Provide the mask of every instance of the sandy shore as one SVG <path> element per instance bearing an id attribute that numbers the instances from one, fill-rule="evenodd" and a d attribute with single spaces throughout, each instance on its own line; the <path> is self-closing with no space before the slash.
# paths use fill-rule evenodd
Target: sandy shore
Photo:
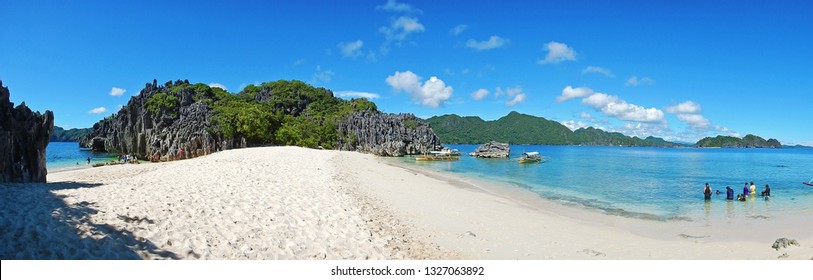
<path id="1" fill-rule="evenodd" d="M 560 205 L 519 189 L 393 165 L 390 160 L 351 152 L 323 151 L 292 147 L 273 147 L 224 151 L 196 159 L 156 164 L 122 165 L 49 173 L 48 184 L 22 185 L 0 185 L 0 259 L 388 259 L 778 259 L 813 259 L 813 226 L 793 220 L 775 219 L 754 221 L 745 235 L 740 228 L 697 223 L 649 221 L 602 214 L 593 211 Z M 780 237 L 795 239 L 801 244 L 776 250 L 770 247 Z"/>

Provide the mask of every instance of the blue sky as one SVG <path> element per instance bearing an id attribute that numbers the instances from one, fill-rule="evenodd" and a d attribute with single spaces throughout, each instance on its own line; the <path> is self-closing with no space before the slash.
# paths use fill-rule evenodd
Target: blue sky
<path id="1" fill-rule="evenodd" d="M 98 1 L 5 1 L 0 7 L 0 77 L 15 103 L 25 101 L 33 110 L 54 110 L 57 125 L 65 127 L 87 127 L 115 111 L 149 82 L 182 79 L 221 86 L 235 93 L 247 84 L 283 79 L 296 79 L 331 89 L 342 96 L 365 96 L 373 99 L 384 112 L 410 112 L 422 117 L 446 114 L 475 115 L 491 121 L 513 110 L 562 122 L 572 128 L 591 126 L 643 137 L 653 135 L 672 140 L 694 142 L 707 135 L 744 135 L 750 133 L 792 144 L 813 145 L 811 108 L 813 103 L 813 5 L 808 1 L 400 1 L 304 1 Z"/>

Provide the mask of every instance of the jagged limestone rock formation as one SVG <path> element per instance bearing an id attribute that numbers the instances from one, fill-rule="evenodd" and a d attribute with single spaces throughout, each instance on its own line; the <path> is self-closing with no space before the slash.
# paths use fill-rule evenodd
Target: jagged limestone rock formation
<path id="1" fill-rule="evenodd" d="M 154 79 L 152 84 L 148 83 L 139 95 L 133 97 L 118 113 L 95 124 L 92 132 L 79 144 L 95 151 L 130 154 L 142 160 L 190 158 L 232 148 L 246 147 L 245 139 L 231 139 L 223 136 L 212 120 L 213 111 L 204 101 L 198 101 L 208 97 L 191 89 L 188 81 L 167 82 L 164 86 L 159 86 Z M 172 106 L 157 106 L 148 104 L 149 98 L 155 95 L 165 97 Z"/>
<path id="2" fill-rule="evenodd" d="M 510 149 L 509 144 L 505 143 L 495 142 L 497 141 L 492 141 L 482 145 L 475 149 L 475 150 L 471 155 L 475 157 L 486 158 L 508 158 L 510 153 Z"/>
<path id="3" fill-rule="evenodd" d="M 31 111 L 23 102 L 15 108 L 10 101 L 10 94 L 8 88 L 3 86 L 0 80 L 0 171 L 0 182 L 46 182 L 47 171 L 46 164 L 46 149 L 54 130 L 54 116 L 51 111 L 47 111 L 43 114 Z"/>
<path id="4" fill-rule="evenodd" d="M 347 119 L 338 124 L 339 138 L 338 149 L 343 150 L 370 153 L 381 156 L 399 156 L 421 154 L 439 148 L 441 144 L 438 138 L 429 126 L 420 119 L 411 114 L 386 114 L 368 110 L 351 113 Z"/>

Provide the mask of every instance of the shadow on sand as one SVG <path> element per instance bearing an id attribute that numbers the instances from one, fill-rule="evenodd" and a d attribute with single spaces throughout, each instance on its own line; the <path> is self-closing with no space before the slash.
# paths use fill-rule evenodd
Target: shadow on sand
<path id="1" fill-rule="evenodd" d="M 54 191 L 69 189 L 97 187 L 101 184 L 74 182 L 56 182 L 54 183 L 24 184 L 0 184 L 0 259 L 178 259 L 176 254 L 160 249 L 150 241 L 142 238 L 136 238 L 132 232 L 106 224 L 96 224 L 91 221 L 90 216 L 98 212 L 94 204 L 85 201 L 71 205 L 66 204 L 63 196 L 55 194 Z"/>

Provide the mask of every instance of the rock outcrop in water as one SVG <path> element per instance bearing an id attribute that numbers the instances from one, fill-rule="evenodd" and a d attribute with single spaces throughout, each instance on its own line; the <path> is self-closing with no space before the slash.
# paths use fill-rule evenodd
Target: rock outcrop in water
<path id="1" fill-rule="evenodd" d="M 505 143 L 495 142 L 497 141 L 492 141 L 482 145 L 475 149 L 475 150 L 471 155 L 475 157 L 486 158 L 508 158 L 510 153 L 510 149 L 509 144 Z"/>
<path id="2" fill-rule="evenodd" d="M 340 136 L 338 149 L 343 150 L 370 153 L 381 156 L 400 156 L 426 153 L 435 149 L 439 149 L 441 144 L 438 138 L 429 126 L 420 119 L 411 114 L 386 114 L 370 110 L 355 112 L 349 115 L 346 120 L 339 123 L 337 128 Z"/>
<path id="3" fill-rule="evenodd" d="M 43 114 L 31 111 L 23 102 L 15 108 L 10 101 L 10 94 L 8 88 L 3 86 L 0 80 L 0 171 L 0 182 L 46 182 L 47 171 L 46 166 L 46 149 L 54 130 L 54 116 L 51 111 L 47 111 Z"/>
<path id="4" fill-rule="evenodd" d="M 144 89 L 116 114 L 93 125 L 92 132 L 79 144 L 95 151 L 130 154 L 144 160 L 161 159 L 166 160 L 195 157 L 226 149 L 246 147 L 245 139 L 231 139 L 223 136 L 212 120 L 213 110 L 202 100 L 208 97 L 191 89 L 189 82 L 177 80 L 160 86 L 155 82 L 146 84 Z M 156 106 L 148 109 L 148 98 L 158 94 L 172 106 Z"/>

